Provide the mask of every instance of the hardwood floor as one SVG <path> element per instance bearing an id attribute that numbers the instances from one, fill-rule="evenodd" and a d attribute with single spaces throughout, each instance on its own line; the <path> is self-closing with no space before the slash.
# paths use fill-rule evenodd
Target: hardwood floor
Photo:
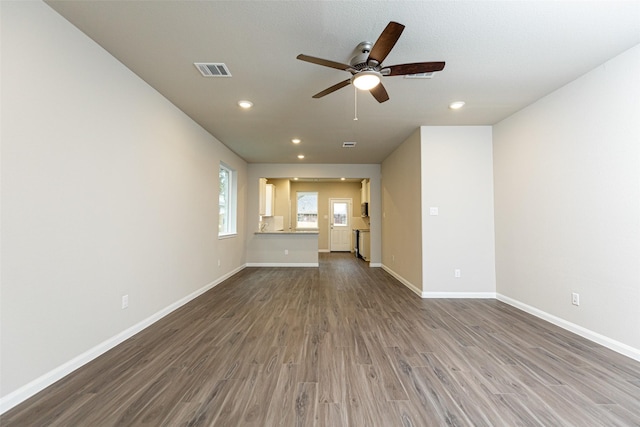
<path id="1" fill-rule="evenodd" d="M 640 426 L 640 363 L 636 362 L 495 300 L 422 300 L 381 269 L 371 267 L 349 254 L 320 254 L 320 268 L 248 268 L 0 417 L 1 426 L 133 426 L 426 426 Z"/>

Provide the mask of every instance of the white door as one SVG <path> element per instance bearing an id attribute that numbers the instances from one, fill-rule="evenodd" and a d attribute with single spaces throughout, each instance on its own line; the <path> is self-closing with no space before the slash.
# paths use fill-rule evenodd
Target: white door
<path id="1" fill-rule="evenodd" d="M 330 199 L 330 251 L 351 251 L 351 229 L 350 224 L 352 199 Z"/>

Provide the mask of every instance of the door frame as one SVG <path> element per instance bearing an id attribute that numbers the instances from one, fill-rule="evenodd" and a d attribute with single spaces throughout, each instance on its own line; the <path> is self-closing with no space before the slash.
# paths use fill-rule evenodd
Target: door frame
<path id="1" fill-rule="evenodd" d="M 348 229 L 349 241 L 351 242 L 352 226 L 353 204 L 353 199 L 345 197 L 330 197 L 329 199 L 328 232 L 329 253 L 332 251 L 332 244 L 333 216 L 332 205 L 334 201 L 345 201 L 348 203 L 347 214 Z M 350 243 L 348 251 L 351 251 L 353 245 Z"/>

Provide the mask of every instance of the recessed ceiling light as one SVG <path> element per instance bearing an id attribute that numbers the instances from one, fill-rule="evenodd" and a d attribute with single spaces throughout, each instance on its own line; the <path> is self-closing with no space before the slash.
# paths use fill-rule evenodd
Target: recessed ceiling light
<path id="1" fill-rule="evenodd" d="M 294 177 L 293 180 L 296 181 L 300 178 L 297 177 Z"/>
<path id="2" fill-rule="evenodd" d="M 301 139 L 297 138 L 295 138 L 290 141 L 295 144 L 299 144 L 301 141 Z"/>
<path id="3" fill-rule="evenodd" d="M 302 154 L 301 154 L 297 156 L 299 160 L 300 159 L 304 159 L 305 156 Z"/>
<path id="4" fill-rule="evenodd" d="M 341 181 L 345 181 L 347 179 L 343 177 L 339 179 L 341 179 Z"/>
<path id="5" fill-rule="evenodd" d="M 241 100 L 237 102 L 239 106 L 244 109 L 248 109 L 252 107 L 253 105 L 254 104 L 250 101 L 246 100 Z"/>
<path id="6" fill-rule="evenodd" d="M 449 108 L 455 110 L 462 108 L 465 104 L 465 102 L 463 101 L 457 101 L 449 104 Z"/>

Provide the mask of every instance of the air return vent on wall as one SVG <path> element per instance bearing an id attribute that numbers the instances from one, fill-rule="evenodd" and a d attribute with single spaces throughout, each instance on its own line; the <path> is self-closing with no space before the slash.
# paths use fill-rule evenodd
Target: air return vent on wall
<path id="1" fill-rule="evenodd" d="M 231 77 L 231 73 L 227 67 L 224 63 L 193 63 L 204 77 Z"/>

